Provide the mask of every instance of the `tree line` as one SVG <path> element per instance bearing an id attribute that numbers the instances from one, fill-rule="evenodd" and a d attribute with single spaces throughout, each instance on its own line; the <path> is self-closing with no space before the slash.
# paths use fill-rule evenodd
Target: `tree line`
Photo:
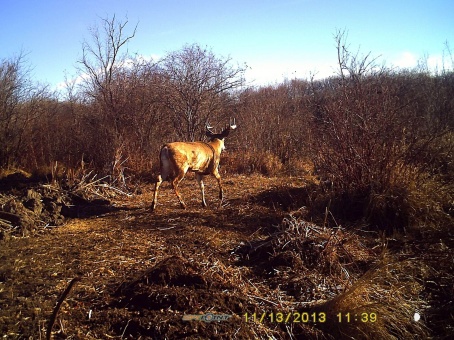
<path id="1" fill-rule="evenodd" d="M 312 164 L 320 176 L 332 184 L 335 192 L 348 193 L 349 200 L 371 195 L 377 198 L 376 204 L 393 205 L 397 202 L 380 202 L 380 196 L 393 197 L 393 193 L 401 189 L 400 182 L 419 182 L 423 176 L 438 176 L 442 182 L 453 179 L 454 74 L 451 69 L 443 69 L 434 74 L 422 67 L 410 71 L 383 66 L 368 54 L 353 53 L 347 44 L 345 31 L 337 31 L 334 36 L 337 45 L 338 73 L 326 79 L 293 79 L 271 86 L 250 87 L 244 81 L 245 65 L 236 64 L 229 58 L 219 57 L 210 49 L 194 44 L 170 53 L 159 61 L 147 60 L 124 51 L 128 41 L 134 38 L 137 27 L 127 34 L 127 22 L 121 22 L 114 18 L 102 20 L 98 28 L 91 30 L 91 40 L 82 44 L 82 56 L 78 63 L 80 78 L 66 82 L 65 92 L 59 95 L 50 92 L 46 86 L 33 83 L 23 55 L 0 61 L 0 168 L 17 167 L 31 171 L 50 168 L 56 161 L 68 168 L 90 167 L 100 174 L 113 175 L 120 173 L 135 178 L 149 177 L 158 167 L 158 150 L 163 143 L 178 140 L 190 141 L 203 139 L 206 123 L 219 129 L 234 116 L 239 128 L 229 141 L 222 166 L 230 172 L 243 173 L 260 172 L 267 175 L 283 173 L 296 175 L 306 170 L 308 162 Z"/>

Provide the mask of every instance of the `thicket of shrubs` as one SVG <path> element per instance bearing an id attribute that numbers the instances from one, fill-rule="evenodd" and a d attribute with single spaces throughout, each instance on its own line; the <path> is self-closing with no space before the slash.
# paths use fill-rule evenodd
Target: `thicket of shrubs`
<path id="1" fill-rule="evenodd" d="M 2 60 L 0 64 L 0 164 L 1 168 L 16 167 L 39 173 L 49 171 L 57 163 L 68 169 L 88 167 L 103 175 L 110 175 L 112 179 L 148 179 L 157 171 L 159 147 L 166 142 L 176 140 L 195 140 L 203 138 L 206 123 L 220 129 L 231 117 L 235 117 L 239 128 L 228 140 L 222 171 L 241 173 L 259 172 L 265 175 L 301 175 L 313 166 L 325 185 L 319 204 L 346 218 L 365 218 L 368 222 L 384 227 L 404 227 L 410 224 L 429 222 L 452 214 L 453 199 L 454 91 L 454 72 L 443 69 L 433 75 L 423 68 L 412 70 L 393 69 L 378 65 L 369 55 L 363 56 L 351 54 L 345 47 L 345 35 L 339 31 L 336 37 L 339 66 L 338 74 L 323 80 L 288 80 L 273 86 L 249 87 L 244 84 L 244 68 L 197 45 L 188 45 L 157 62 L 121 54 L 123 45 L 136 34 L 125 35 L 125 25 L 113 20 L 103 20 L 102 30 L 93 35 L 93 41 L 83 45 L 79 82 L 68 82 L 65 93 L 51 93 L 46 86 L 34 84 L 30 78 L 23 56 Z M 96 54 L 100 50 L 110 51 L 106 54 Z"/>

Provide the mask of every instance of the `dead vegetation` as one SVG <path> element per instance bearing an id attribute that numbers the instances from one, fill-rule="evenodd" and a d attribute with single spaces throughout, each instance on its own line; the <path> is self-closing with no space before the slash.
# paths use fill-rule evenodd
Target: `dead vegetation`
<path id="1" fill-rule="evenodd" d="M 8 338 L 43 338 L 54 314 L 52 338 L 94 339 L 101 338 L 152 338 L 156 339 L 195 338 L 312 338 L 316 339 L 361 338 L 381 338 L 385 339 L 445 337 L 453 330 L 453 319 L 446 311 L 452 307 L 452 287 L 447 286 L 452 278 L 452 238 L 436 241 L 438 236 L 395 235 L 388 239 L 376 232 L 348 229 L 339 224 L 331 225 L 333 218 L 329 213 L 319 222 L 309 222 L 308 206 L 296 210 L 292 204 L 307 187 L 303 179 L 232 176 L 225 179 L 227 199 L 223 208 L 215 209 L 216 182 L 207 178 L 208 209 L 201 209 L 195 181 L 182 181 L 181 190 L 188 199 L 188 210 L 179 209 L 177 200 L 170 188 L 163 186 L 161 209 L 152 214 L 148 210 L 152 197 L 151 185 L 144 188 L 142 194 L 110 196 L 110 211 L 98 211 L 67 220 L 59 228 L 46 228 L 37 233 L 31 230 L 27 238 L 12 232 L 7 240 L 2 240 L 0 280 L 0 331 Z M 182 321 L 182 316 L 207 313 L 233 315 L 227 322 Z M 326 315 L 326 321 L 307 319 L 303 322 L 297 318 L 298 313 L 308 315 Z M 66 296 L 62 295 L 74 278 L 80 278 Z M 354 320 L 354 316 L 367 313 L 369 321 Z M 423 315 L 420 321 L 414 322 L 415 311 Z M 85 189 L 98 185 L 85 183 Z M 279 313 L 286 317 L 282 320 L 276 317 Z M 443 319 L 445 324 L 432 322 Z M 58 300 L 62 306 L 54 308 Z M 348 312 L 352 320 L 345 320 Z M 372 322 L 371 312 L 377 317 Z"/>
<path id="2" fill-rule="evenodd" d="M 86 217 L 115 210 L 110 201 L 121 196 L 130 196 L 127 190 L 111 184 L 109 176 L 99 177 L 91 171 L 80 171 L 66 170 L 61 174 L 57 176 L 55 167 L 53 172 L 43 176 L 32 175 L 22 171 L 14 170 L 0 178 L 0 239 L 8 238 L 12 235 L 19 235 L 26 236 L 33 233 L 62 225 L 66 218 Z"/>

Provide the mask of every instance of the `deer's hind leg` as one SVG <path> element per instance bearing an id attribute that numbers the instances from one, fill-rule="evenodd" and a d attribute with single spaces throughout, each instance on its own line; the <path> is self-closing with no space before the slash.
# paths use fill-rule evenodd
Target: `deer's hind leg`
<path id="1" fill-rule="evenodd" d="M 182 179 L 184 178 L 185 172 L 184 170 L 180 170 L 177 175 L 171 182 L 171 184 L 180 203 L 180 206 L 184 209 L 186 209 L 186 206 L 183 200 L 181 195 L 178 191 L 178 186 Z"/>
<path id="2" fill-rule="evenodd" d="M 196 179 L 199 184 L 201 190 L 202 198 L 202 205 L 203 207 L 207 207 L 207 205 L 205 199 L 204 190 L 203 175 L 198 173 L 196 173 Z"/>
<path id="3" fill-rule="evenodd" d="M 221 177 L 217 169 L 216 170 L 213 174 L 216 179 L 218 183 L 219 191 L 219 197 L 220 201 L 219 203 L 219 207 L 221 207 L 223 202 L 223 191 Z"/>
<path id="4" fill-rule="evenodd" d="M 154 195 L 153 201 L 151 207 L 151 211 L 154 211 L 156 207 L 157 203 L 158 192 L 159 188 L 162 183 L 162 177 L 163 176 L 159 175 L 155 184 Z"/>

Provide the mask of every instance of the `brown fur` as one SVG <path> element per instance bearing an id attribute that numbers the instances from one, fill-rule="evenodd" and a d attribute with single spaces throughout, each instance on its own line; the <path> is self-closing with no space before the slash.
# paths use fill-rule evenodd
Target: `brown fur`
<path id="1" fill-rule="evenodd" d="M 206 207 L 204 191 L 203 176 L 211 174 L 216 178 L 219 186 L 219 192 L 220 204 L 222 203 L 223 195 L 223 191 L 221 181 L 221 177 L 218 170 L 220 159 L 220 155 L 224 147 L 224 139 L 232 129 L 236 128 L 236 126 L 231 126 L 223 130 L 222 134 L 214 134 L 208 130 L 207 134 L 211 139 L 209 143 L 201 142 L 175 142 L 166 144 L 161 148 L 160 159 L 161 172 L 155 185 L 154 198 L 151 207 L 152 212 L 156 208 L 158 192 L 161 183 L 166 180 L 170 182 L 173 188 L 182 208 L 187 208 L 178 190 L 178 185 L 188 171 L 194 171 L 201 190 L 202 198 L 202 205 Z"/>

